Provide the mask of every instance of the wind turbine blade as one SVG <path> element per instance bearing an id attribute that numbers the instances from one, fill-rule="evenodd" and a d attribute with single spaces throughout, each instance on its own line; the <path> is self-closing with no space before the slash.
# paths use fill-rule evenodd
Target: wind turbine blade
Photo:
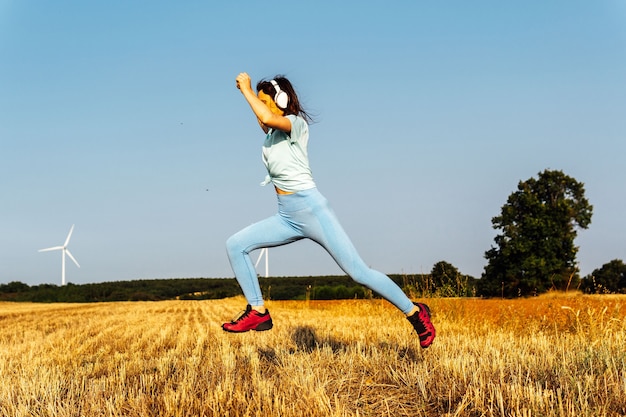
<path id="1" fill-rule="evenodd" d="M 47 248 L 39 250 L 38 252 L 43 252 L 48 251 L 59 250 L 63 249 L 63 246 L 57 246 L 55 247 Z"/>
<path id="2" fill-rule="evenodd" d="M 63 246 L 66 247 L 69 243 L 74 227 L 74 225 L 72 225 L 68 235 L 65 242 Z"/>
<path id="3" fill-rule="evenodd" d="M 65 252 L 70 258 L 77 266 L 78 267 L 80 268 L 80 266 L 73 256 L 72 255 L 69 250 L 65 249 Z"/>

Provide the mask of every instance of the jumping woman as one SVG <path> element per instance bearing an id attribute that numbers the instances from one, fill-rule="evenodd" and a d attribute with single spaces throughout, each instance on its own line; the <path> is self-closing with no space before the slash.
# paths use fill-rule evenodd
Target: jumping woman
<path id="1" fill-rule="evenodd" d="M 264 184 L 273 183 L 278 201 L 278 214 L 246 227 L 227 240 L 227 251 L 232 269 L 248 303 L 245 312 L 235 320 L 221 325 L 224 330 L 230 332 L 262 331 L 271 329 L 273 324 L 269 311 L 265 308 L 257 274 L 249 254 L 255 250 L 283 245 L 307 238 L 321 245 L 333 258 L 344 272 L 356 281 L 382 296 L 404 313 L 417 332 L 422 349 L 430 346 L 435 337 L 435 329 L 430 319 L 430 312 L 427 304 L 413 303 L 401 289 L 387 276 L 367 266 L 343 229 L 325 197 L 317 190 L 309 165 L 307 147 L 309 137 L 308 124 L 311 120 L 306 111 L 302 108 L 292 84 L 287 78 L 278 76 L 273 79 L 260 81 L 256 86 L 257 94 L 252 88 L 250 75 L 241 72 L 236 78 L 236 85 L 249 105 L 266 137 L 262 149 L 262 158 L 268 173 Z"/>

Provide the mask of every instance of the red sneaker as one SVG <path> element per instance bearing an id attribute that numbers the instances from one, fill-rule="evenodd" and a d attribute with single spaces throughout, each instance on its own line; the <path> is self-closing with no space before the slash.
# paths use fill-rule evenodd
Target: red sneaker
<path id="1" fill-rule="evenodd" d="M 430 319 L 430 312 L 429 308 L 426 304 L 418 303 L 414 303 L 420 310 L 407 318 L 415 329 L 419 337 L 421 348 L 428 348 L 432 343 L 436 334 L 435 328 Z"/>
<path id="2" fill-rule="evenodd" d="M 270 330 L 273 326 L 272 320 L 269 313 L 269 310 L 262 314 L 252 309 L 250 305 L 247 305 L 245 312 L 238 318 L 234 321 L 221 325 L 224 331 L 237 333 L 242 332 L 246 332 L 250 330 L 261 331 Z"/>

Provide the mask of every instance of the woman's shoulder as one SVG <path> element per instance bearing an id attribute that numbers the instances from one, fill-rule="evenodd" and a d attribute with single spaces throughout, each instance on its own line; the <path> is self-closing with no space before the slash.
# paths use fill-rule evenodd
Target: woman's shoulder
<path id="1" fill-rule="evenodd" d="M 289 114 L 284 116 L 284 117 L 288 118 L 292 123 L 296 121 L 301 122 L 305 122 L 303 123 L 307 124 L 306 119 L 299 115 L 295 114 Z"/>
<path id="2" fill-rule="evenodd" d="M 288 117 L 292 125 L 292 131 L 295 125 L 296 127 L 297 125 L 298 129 L 308 129 L 308 123 L 306 119 L 299 115 L 292 114 L 285 116 Z"/>
<path id="3" fill-rule="evenodd" d="M 306 120 L 302 117 L 294 114 L 292 114 L 285 116 L 290 120 L 291 124 L 291 128 L 290 135 L 293 141 L 303 137 L 308 137 L 308 124 Z"/>

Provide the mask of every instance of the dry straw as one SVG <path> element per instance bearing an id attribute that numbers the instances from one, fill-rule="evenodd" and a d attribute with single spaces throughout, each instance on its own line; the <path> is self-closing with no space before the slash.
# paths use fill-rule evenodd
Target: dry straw
<path id="1" fill-rule="evenodd" d="M 432 347 L 422 351 L 409 323 L 392 306 L 381 300 L 321 302 L 268 302 L 276 326 L 269 332 L 227 335 L 219 327 L 246 303 L 243 299 L 92 304 L 0 304 L 0 416 L 30 416 L 404 416 L 626 416 L 626 297 L 555 296 L 520 300 L 429 299 L 439 334 Z"/>

